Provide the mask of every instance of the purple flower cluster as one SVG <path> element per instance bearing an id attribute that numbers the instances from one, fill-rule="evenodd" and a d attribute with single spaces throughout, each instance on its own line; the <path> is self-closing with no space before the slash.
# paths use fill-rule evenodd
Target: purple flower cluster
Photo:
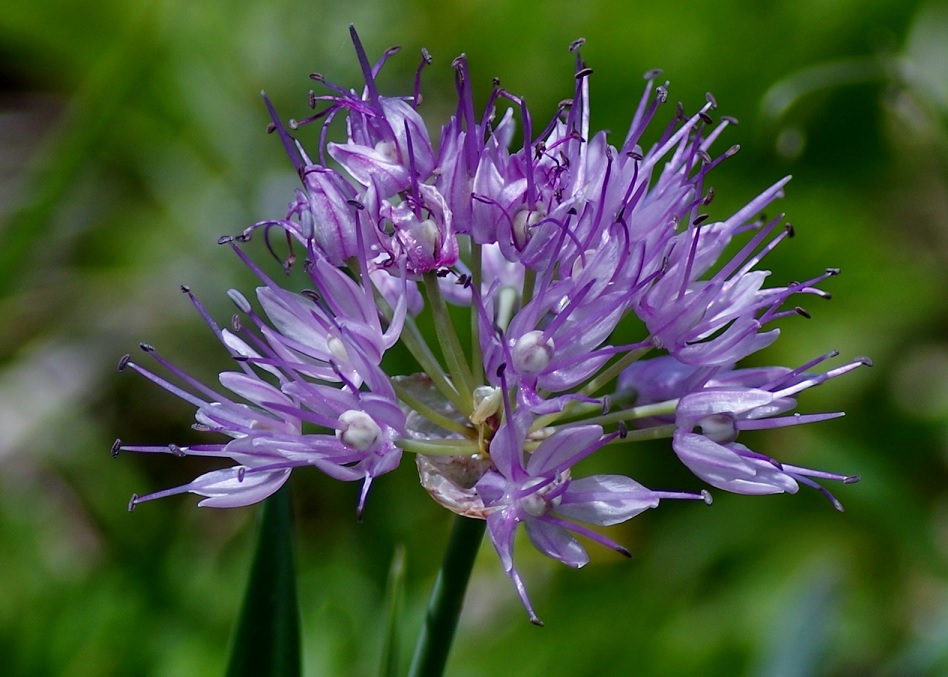
<path id="1" fill-rule="evenodd" d="M 539 623 L 513 561 L 515 535 L 520 524 L 537 550 L 574 568 L 589 560 L 576 534 L 627 555 L 626 549 L 591 528 L 621 523 L 666 499 L 710 499 L 710 494 L 654 491 L 623 475 L 574 476 L 578 462 L 602 449 L 645 439 L 670 438 L 673 452 L 696 476 L 717 489 L 746 494 L 795 493 L 800 483 L 815 487 L 842 508 L 817 479 L 850 482 L 858 478 L 784 464 L 737 442 L 740 431 L 810 423 L 842 414 L 793 414 L 798 393 L 869 362 L 864 358 L 821 372 L 831 352 L 797 368 L 738 368 L 739 361 L 777 340 L 776 319 L 807 313 L 789 305 L 793 296 L 828 296 L 819 286 L 838 271 L 831 269 L 804 282 L 768 288 L 761 260 L 794 231 L 781 220 L 758 216 L 784 193 L 781 179 L 723 221 L 712 221 L 704 210 L 714 197 L 706 176 L 738 149 L 712 150 L 732 119 L 711 117 L 717 105 L 711 96 L 690 116 L 681 105 L 647 149 L 642 138 L 668 99 L 668 85 L 652 70 L 621 146 L 589 130 L 589 75 L 575 42 L 574 91 L 545 126 L 536 126 L 524 101 L 496 83 L 480 116 L 475 111 L 466 59 L 454 60 L 457 107 L 434 144 L 418 110 L 420 73 L 431 59 L 424 50 L 413 94 L 383 97 L 376 80 L 392 49 L 372 65 L 353 29 L 352 36 L 365 81 L 361 91 L 347 90 L 313 74 L 327 93 L 310 95 L 313 116 L 284 124 L 266 99 L 273 126 L 302 181 L 284 218 L 255 224 L 236 237 L 222 239 L 261 280 L 254 304 L 235 289 L 229 293 L 240 314 L 225 329 L 184 289 L 236 364 L 212 388 L 184 372 L 146 344 L 141 346 L 165 375 L 123 357 L 120 367 L 132 369 L 196 407 L 196 428 L 224 440 L 189 446 L 131 446 L 116 442 L 113 450 L 211 456 L 231 463 L 183 486 L 132 499 L 130 505 L 184 491 L 204 496 L 199 505 L 229 507 L 251 504 L 277 491 L 295 467 L 312 465 L 336 479 L 361 481 L 360 515 L 372 480 L 398 466 L 404 453 L 414 454 L 423 485 L 436 501 L 457 514 L 486 520 L 489 537 L 533 621 Z M 242 245 L 257 232 L 284 234 L 294 253 L 303 250 L 310 289 L 297 294 L 278 284 L 253 262 Z M 400 341 L 419 364 L 415 374 L 388 374 L 380 366 L 387 351 Z M 302 125 L 322 125 L 315 161 L 292 133 Z M 420 332 L 416 318 L 428 313 L 436 329 L 434 340 Z M 626 341 L 630 317 L 643 328 L 638 340 Z M 330 142 L 330 133 L 345 121 L 345 142 Z"/>

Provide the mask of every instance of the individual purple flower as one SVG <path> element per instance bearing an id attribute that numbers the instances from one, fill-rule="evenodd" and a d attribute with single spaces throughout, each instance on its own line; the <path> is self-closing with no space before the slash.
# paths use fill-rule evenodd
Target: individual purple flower
<path id="1" fill-rule="evenodd" d="M 183 388 L 125 357 L 120 367 L 136 371 L 196 407 L 197 429 L 231 437 L 231 442 L 182 446 L 117 446 L 116 450 L 214 456 L 230 460 L 238 465 L 207 474 L 181 487 L 134 499 L 130 505 L 176 493 L 191 492 L 207 497 L 199 505 L 230 508 L 259 501 L 280 487 L 293 467 L 314 466 L 336 479 L 364 481 L 357 509 L 361 513 L 372 479 L 397 467 L 402 451 L 394 442 L 402 435 L 405 417 L 389 380 L 377 363 L 399 335 L 400 321 L 392 321 L 384 332 L 371 294 L 323 260 L 312 249 L 309 270 L 318 294 L 311 299 L 282 290 L 235 246 L 235 250 L 266 284 L 257 293 L 269 321 L 257 315 L 245 297 L 233 289 L 229 296 L 257 329 L 256 333 L 237 320 L 232 330 L 220 328 L 192 295 L 196 307 L 243 371 L 221 373 L 220 384 L 233 395 L 224 394 L 198 381 L 143 344 L 143 348 L 187 387 Z M 305 433 L 303 423 L 318 426 L 324 433 Z M 395 317 L 404 318 L 403 302 Z"/>
<path id="2" fill-rule="evenodd" d="M 661 499 L 677 498 L 710 500 L 709 495 L 651 491 L 628 477 L 617 475 L 596 475 L 572 480 L 571 470 L 574 465 L 621 435 L 617 433 L 604 435 L 601 426 L 583 425 L 566 428 L 544 439 L 529 454 L 525 450 L 531 418 L 520 410 L 508 418 L 498 431 L 491 446 L 492 469 L 486 472 L 474 486 L 485 507 L 488 534 L 506 572 L 511 579 L 533 623 L 542 625 L 534 610 L 513 560 L 514 538 L 517 527 L 522 523 L 532 543 L 542 554 L 575 568 L 583 567 L 589 559 L 585 549 L 572 534 L 578 534 L 627 556 L 629 552 L 622 546 L 578 522 L 598 526 L 611 526 L 628 520 L 646 510 L 657 506 Z"/>
<path id="3" fill-rule="evenodd" d="M 789 372 L 759 387 L 731 386 L 706 387 L 683 396 L 676 406 L 675 429 L 672 446 L 679 459 L 696 475 L 716 488 L 743 494 L 797 493 L 799 482 L 814 487 L 826 496 L 839 511 L 842 507 L 834 495 L 810 478 L 829 479 L 849 483 L 857 481 L 859 477 L 830 473 L 784 464 L 751 450 L 736 441 L 740 430 L 771 429 L 826 420 L 842 416 L 841 412 L 801 415 L 780 416 L 796 407 L 795 394 L 871 362 L 863 358 L 821 374 L 805 374 L 802 369 Z"/>

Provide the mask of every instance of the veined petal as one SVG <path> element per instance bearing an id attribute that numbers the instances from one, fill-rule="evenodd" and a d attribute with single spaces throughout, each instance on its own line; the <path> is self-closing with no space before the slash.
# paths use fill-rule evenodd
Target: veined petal
<path id="1" fill-rule="evenodd" d="M 550 524 L 541 518 L 525 520 L 525 528 L 528 536 L 535 547 L 542 553 L 565 564 L 574 568 L 579 568 L 588 563 L 589 557 L 582 545 L 566 530 L 556 525 Z"/>

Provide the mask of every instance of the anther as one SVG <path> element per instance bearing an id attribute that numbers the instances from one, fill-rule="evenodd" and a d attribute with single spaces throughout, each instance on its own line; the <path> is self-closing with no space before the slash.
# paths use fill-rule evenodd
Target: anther
<path id="1" fill-rule="evenodd" d="M 382 432 L 379 426 L 371 416 L 361 410 L 347 410 L 338 417 L 339 427 L 336 432 L 337 439 L 350 448 L 362 452 L 368 451 L 377 444 L 382 436 Z"/>
<path id="2" fill-rule="evenodd" d="M 644 155 L 638 147 L 626 152 L 627 156 L 637 161 L 641 161 L 644 159 Z"/>
<path id="3" fill-rule="evenodd" d="M 575 52 L 585 44 L 585 38 L 578 38 L 570 43 L 568 48 L 570 52 Z"/>
<path id="4" fill-rule="evenodd" d="M 111 458 L 117 458 L 119 455 L 121 447 L 121 440 L 118 438 L 112 443 L 111 452 Z"/>
<path id="5" fill-rule="evenodd" d="M 675 117 L 682 120 L 685 116 L 685 111 L 683 103 L 680 100 L 676 105 L 676 110 Z"/>
<path id="6" fill-rule="evenodd" d="M 190 294 L 191 292 L 191 288 L 187 285 L 182 284 L 180 287 L 181 292 L 186 294 Z"/>
<path id="7" fill-rule="evenodd" d="M 735 144 L 728 149 L 725 153 L 724 156 L 728 158 L 733 156 L 737 154 L 740 150 L 740 144 Z"/>
<path id="8" fill-rule="evenodd" d="M 703 121 L 708 125 L 713 124 L 713 118 L 704 111 L 700 111 L 698 114 L 699 118 Z"/>
<path id="9" fill-rule="evenodd" d="M 713 498 L 711 494 L 708 490 L 705 489 L 700 492 L 700 494 L 703 500 L 707 505 L 711 505 L 713 502 Z"/>
<path id="10" fill-rule="evenodd" d="M 234 238 L 232 236 L 226 235 L 225 236 L 221 236 L 217 241 L 219 245 L 226 244 L 232 242 Z"/>
<path id="11" fill-rule="evenodd" d="M 133 512 L 136 506 L 139 499 L 139 495 L 133 493 L 128 503 L 128 512 Z"/>
<path id="12" fill-rule="evenodd" d="M 628 435 L 628 427 L 623 421 L 619 421 L 617 425 L 619 438 L 622 439 L 626 439 Z"/>
<path id="13" fill-rule="evenodd" d="M 660 69 L 652 69 L 643 74 L 643 79 L 647 80 L 651 80 L 660 77 L 664 72 Z"/>
<path id="14" fill-rule="evenodd" d="M 784 227 L 786 233 L 788 238 L 793 238 L 795 235 L 795 229 L 791 223 L 787 223 Z"/>
<path id="15" fill-rule="evenodd" d="M 698 215 L 692 222 L 692 225 L 697 226 L 699 225 L 708 219 L 710 215 L 706 213 Z"/>
<path id="16" fill-rule="evenodd" d="M 843 478 L 842 482 L 845 484 L 850 484 L 855 483 L 860 481 L 861 477 L 858 475 L 852 475 Z"/>
<path id="17" fill-rule="evenodd" d="M 701 160 L 705 164 L 711 164 L 713 161 L 709 153 L 702 149 L 696 150 L 696 154 Z"/>
<path id="18" fill-rule="evenodd" d="M 234 332 L 241 332 L 242 324 L 240 318 L 236 313 L 231 318 L 231 325 Z"/>
<path id="19" fill-rule="evenodd" d="M 147 343 L 143 342 L 139 344 L 140 349 L 144 351 L 150 353 L 155 351 L 153 350 L 155 350 L 153 346 Z"/>
<path id="20" fill-rule="evenodd" d="M 123 372 L 130 360 L 130 355 L 125 353 L 120 359 L 118 363 L 118 371 Z"/>
<path id="21" fill-rule="evenodd" d="M 427 49 L 423 47 L 421 51 L 422 58 L 425 63 L 429 65 L 433 62 L 433 58 Z"/>
<path id="22" fill-rule="evenodd" d="M 740 121 L 736 118 L 731 116 L 721 116 L 721 120 L 728 123 L 729 124 L 734 125 L 738 125 Z"/>
<path id="23" fill-rule="evenodd" d="M 632 553 L 627 549 L 621 546 L 616 546 L 615 551 L 624 556 L 628 558 L 632 558 Z"/>
<path id="24" fill-rule="evenodd" d="M 365 205 L 361 202 L 355 199 L 347 199 L 347 204 L 361 211 L 365 209 Z"/>
<path id="25" fill-rule="evenodd" d="M 314 80 L 314 81 L 322 83 L 326 82 L 325 77 L 320 73 L 314 72 L 309 75 L 310 79 Z"/>
<path id="26" fill-rule="evenodd" d="M 308 104 L 311 109 L 315 109 L 317 101 L 315 93 L 313 90 L 309 90 L 308 95 Z"/>
<path id="27" fill-rule="evenodd" d="M 799 306 L 794 308 L 794 312 L 799 315 L 807 319 L 811 319 L 811 315 L 803 308 Z"/>
<path id="28" fill-rule="evenodd" d="M 492 78 L 492 87 L 495 88 L 499 88 L 501 84 L 501 81 L 499 77 L 495 76 L 493 77 Z"/>
<path id="29" fill-rule="evenodd" d="M 187 454 L 177 445 L 172 443 L 168 445 L 169 450 L 171 454 L 177 457 L 183 457 Z"/>
<path id="30" fill-rule="evenodd" d="M 587 77 L 593 73 L 593 69 L 589 67 L 586 67 L 581 69 L 576 72 L 575 77 L 578 80 Z"/>
<path id="31" fill-rule="evenodd" d="M 246 472 L 246 467 L 241 467 L 238 469 L 237 476 L 237 480 L 242 483 L 244 480 Z"/>
<path id="32" fill-rule="evenodd" d="M 838 268 L 827 268 L 826 270 L 826 274 L 830 276 L 835 276 L 840 274 L 841 270 Z"/>
<path id="33" fill-rule="evenodd" d="M 703 197 L 702 203 L 706 206 L 711 204 L 715 196 L 715 192 L 713 187 L 709 187 L 704 198 Z"/>
<path id="34" fill-rule="evenodd" d="M 497 377 L 499 378 L 503 377 L 507 367 L 506 363 L 502 363 L 497 369 L 496 372 Z"/>
<path id="35" fill-rule="evenodd" d="M 306 290 L 300 291 L 301 295 L 307 298 L 313 302 L 318 303 L 320 299 L 319 295 L 316 291 L 308 289 L 304 289 Z"/>
<path id="36" fill-rule="evenodd" d="M 718 105 L 715 96 L 710 92 L 706 92 L 706 101 L 711 105 L 712 109 L 716 109 Z"/>
<path id="37" fill-rule="evenodd" d="M 271 122 L 267 124 L 266 128 L 266 132 L 267 134 L 271 134 L 275 132 L 276 131 L 276 127 L 275 123 Z"/>
<path id="38" fill-rule="evenodd" d="M 292 118 L 291 118 L 287 120 L 287 126 L 292 130 L 297 130 L 299 127 L 299 123 L 296 119 Z"/>

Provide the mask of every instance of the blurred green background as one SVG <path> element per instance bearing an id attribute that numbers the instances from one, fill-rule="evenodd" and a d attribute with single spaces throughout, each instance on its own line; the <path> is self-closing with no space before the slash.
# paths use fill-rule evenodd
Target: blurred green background
<path id="1" fill-rule="evenodd" d="M 434 134 L 453 106 L 452 57 L 466 51 L 481 104 L 494 76 L 529 100 L 535 120 L 547 118 L 574 87 L 569 42 L 582 35 L 591 76 L 593 124 L 623 136 L 648 68 L 663 67 L 674 99 L 695 110 L 712 90 L 722 113 L 741 119 L 720 144 L 740 143 L 743 151 L 712 174 L 721 216 L 787 173 L 794 174 L 783 208 L 798 230 L 768 261 L 777 284 L 841 266 L 830 303 L 807 303 L 813 319 L 786 322 L 782 339 L 756 362 L 795 365 L 835 347 L 847 358 L 869 354 L 877 364 L 802 396 L 801 411 L 847 410 L 845 419 L 750 437 L 750 445 L 785 461 L 862 475 L 862 483 L 837 488 L 848 511 L 840 515 L 815 492 L 760 498 L 715 494 L 715 506 L 666 505 L 611 533 L 636 554 L 631 562 L 597 549 L 588 568 L 573 572 L 522 547 L 519 562 L 545 628 L 531 627 L 490 547 L 482 548 L 448 675 L 850 676 L 948 674 L 948 33 L 948 3 L 895 0 L 705 1 L 654 3 L 470 0 L 251 2 L 16 0 L 0 4 L 0 669 L 5 676 L 213 675 L 222 672 L 253 545 L 254 509 L 198 510 L 194 496 L 174 497 L 125 512 L 128 497 L 183 483 L 210 467 L 199 460 L 108 455 L 116 435 L 131 443 L 189 442 L 191 408 L 133 374 L 116 374 L 117 359 L 144 340 L 206 380 L 229 361 L 177 286 L 188 283 L 221 322 L 233 312 L 224 292 L 233 285 L 250 291 L 252 278 L 216 238 L 283 211 L 298 181 L 276 138 L 264 134 L 268 120 L 258 92 L 264 87 L 284 117 L 304 117 L 313 70 L 347 86 L 360 81 L 346 26 L 355 23 L 372 58 L 394 43 L 404 47 L 380 78 L 384 93 L 408 92 L 422 46 L 436 59 L 425 75 L 423 110 Z M 410 462 L 376 484 L 363 524 L 353 519 L 357 487 L 334 482 L 313 471 L 293 475 L 307 675 L 375 675 L 380 657 L 386 571 L 397 543 L 407 547 L 407 611 L 402 661 L 406 663 L 451 521 L 421 490 Z M 665 444 L 601 461 L 656 488 L 697 490 L 701 485 L 680 468 Z"/>

